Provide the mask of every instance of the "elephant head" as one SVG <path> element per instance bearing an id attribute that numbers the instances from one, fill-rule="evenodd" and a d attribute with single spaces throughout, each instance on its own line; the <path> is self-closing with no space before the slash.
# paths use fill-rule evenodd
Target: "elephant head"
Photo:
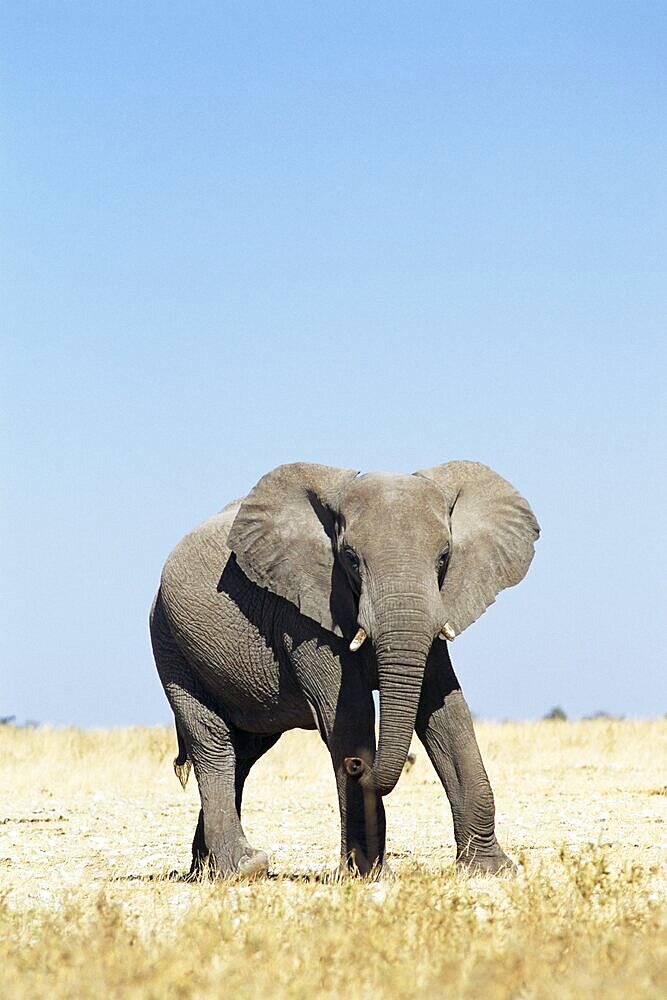
<path id="1" fill-rule="evenodd" d="M 367 635 L 377 657 L 380 694 L 380 731 L 376 759 L 360 780 L 384 796 L 395 786 L 405 761 L 414 728 L 426 660 L 436 637 L 453 638 L 479 617 L 503 588 L 519 583 L 529 567 L 540 528 L 528 504 L 509 483 L 482 464 L 457 460 L 410 475 L 376 473 L 358 476 L 355 470 L 301 463 L 280 466 L 262 478 L 241 505 L 230 532 L 229 544 L 241 569 L 252 581 L 293 603 L 304 614 L 357 648 Z"/>

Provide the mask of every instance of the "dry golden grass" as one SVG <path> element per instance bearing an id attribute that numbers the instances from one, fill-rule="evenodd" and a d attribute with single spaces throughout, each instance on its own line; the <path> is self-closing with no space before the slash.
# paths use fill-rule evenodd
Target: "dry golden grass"
<path id="1" fill-rule="evenodd" d="M 0 729 L 0 992 L 3 997 L 368 997 L 434 996 L 476 998 L 663 997 L 667 995 L 665 898 L 667 722 L 600 722 L 479 725 L 480 742 L 497 797 L 499 838 L 521 864 L 517 878 L 468 878 L 454 871 L 451 821 L 443 792 L 420 746 L 416 763 L 386 802 L 394 883 L 326 880 L 336 861 L 338 834 L 337 806 L 329 761 L 315 733 L 288 733 L 254 770 L 248 782 L 244 820 L 250 841 L 270 852 L 273 877 L 258 883 L 187 883 L 168 874 L 186 871 L 198 805 L 194 781 L 183 794 L 171 769 L 174 734 L 165 728 L 97 732 Z"/>

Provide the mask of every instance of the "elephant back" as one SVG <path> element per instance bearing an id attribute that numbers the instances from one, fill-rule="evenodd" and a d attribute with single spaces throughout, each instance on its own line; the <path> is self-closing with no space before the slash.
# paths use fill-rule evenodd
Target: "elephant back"
<path id="1" fill-rule="evenodd" d="M 197 618 L 218 615 L 220 602 L 219 582 L 232 554 L 228 546 L 229 532 L 243 498 L 230 503 L 216 514 L 206 520 L 183 538 L 172 551 L 165 562 L 160 585 L 163 599 L 170 622 L 179 631 L 187 629 L 188 625 L 196 627 Z"/>

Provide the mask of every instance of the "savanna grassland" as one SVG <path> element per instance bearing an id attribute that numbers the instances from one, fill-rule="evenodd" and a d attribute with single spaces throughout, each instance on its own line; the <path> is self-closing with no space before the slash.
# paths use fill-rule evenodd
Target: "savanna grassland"
<path id="1" fill-rule="evenodd" d="M 272 878 L 254 883 L 185 882 L 198 806 L 194 779 L 183 793 L 171 769 L 175 740 L 171 729 L 136 729 L 101 732 L 0 727 L 0 992 L 3 997 L 312 997 L 619 998 L 667 997 L 667 942 L 665 892 L 667 722 L 597 721 L 478 725 L 478 736 L 496 795 L 499 839 L 521 865 L 515 878 L 468 877 L 454 870 L 452 826 L 444 794 L 420 746 L 416 762 L 386 801 L 393 882 L 332 881 L 338 842 L 337 804 L 328 758 L 315 733 L 288 733 L 254 769 L 245 788 L 244 821 L 251 842 L 270 852 Z"/>

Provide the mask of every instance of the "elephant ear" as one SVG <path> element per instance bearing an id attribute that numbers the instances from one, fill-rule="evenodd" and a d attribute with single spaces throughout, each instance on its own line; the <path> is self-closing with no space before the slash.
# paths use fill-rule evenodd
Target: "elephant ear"
<path id="1" fill-rule="evenodd" d="M 337 635 L 347 634 L 356 620 L 354 598 L 334 557 L 335 522 L 341 492 L 357 474 L 357 470 L 336 468 L 312 463 L 295 463 L 280 466 L 262 477 L 242 503 L 231 527 L 228 543 L 241 569 L 250 580 L 293 603 L 303 613 Z"/>
<path id="2" fill-rule="evenodd" d="M 441 589 L 445 618 L 456 636 L 475 621 L 494 601 L 500 591 L 521 581 L 526 573 L 534 555 L 534 544 L 540 533 L 539 525 L 527 501 L 504 479 L 483 464 L 465 461 L 455 461 L 414 473 L 436 483 L 443 493 L 450 518 L 452 542 L 449 563 Z"/>

